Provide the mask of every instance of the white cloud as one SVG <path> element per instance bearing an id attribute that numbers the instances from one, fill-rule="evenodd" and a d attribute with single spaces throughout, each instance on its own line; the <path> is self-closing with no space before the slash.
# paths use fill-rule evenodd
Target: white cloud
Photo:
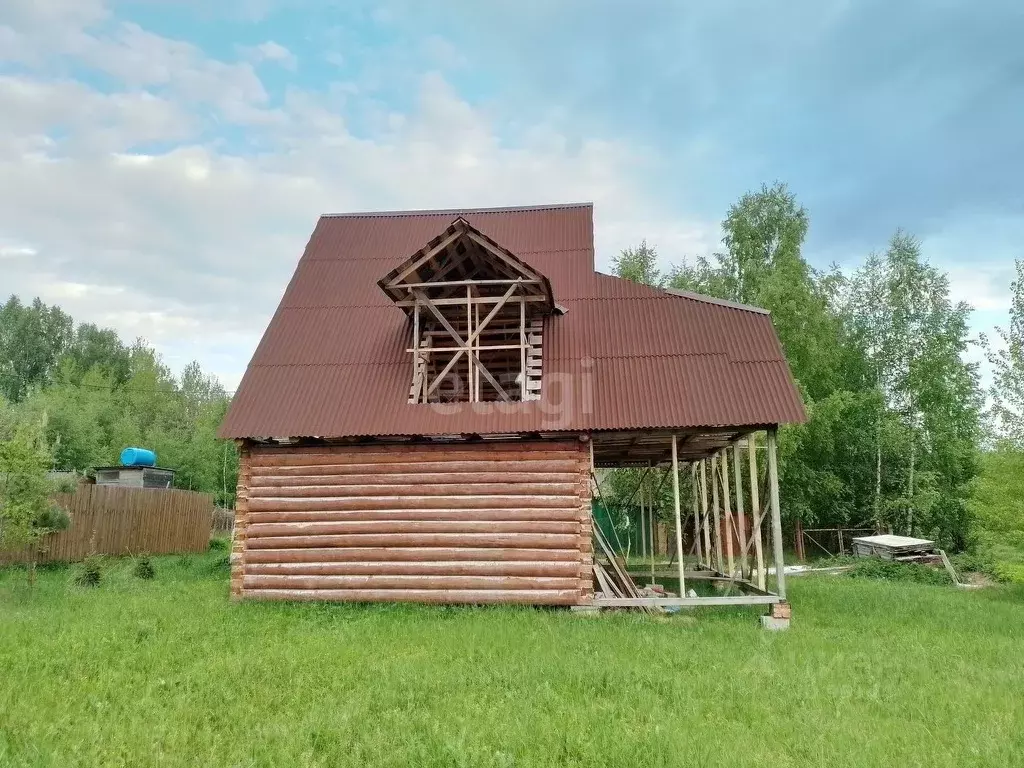
<path id="1" fill-rule="evenodd" d="M 255 63 L 268 62 L 276 63 L 288 70 L 293 71 L 297 68 L 297 57 L 286 47 L 273 41 L 266 41 L 255 46 L 245 47 L 241 50 L 245 56 Z"/>
<path id="2" fill-rule="evenodd" d="M 327 211 L 503 205 L 590 200 L 596 204 L 598 262 L 606 265 L 613 254 L 645 237 L 671 259 L 707 248 L 711 227 L 670 216 L 648 197 L 639 181 L 657 160 L 627 143 L 594 138 L 575 144 L 543 125 L 535 125 L 511 143 L 491 114 L 466 102 L 438 73 L 420 76 L 418 99 L 409 110 L 397 112 L 360 100 L 358 88 L 342 85 L 319 92 L 290 89 L 280 105 L 271 102 L 250 62 L 215 61 L 192 44 L 160 37 L 134 24 L 107 19 L 102 33 L 89 26 L 104 17 L 98 5 L 92 13 L 69 19 L 51 13 L 12 25 L 17 40 L 34 42 L 42 26 L 61 43 L 57 53 L 105 73 L 120 85 L 103 92 L 84 81 L 55 76 L 45 63 L 28 65 L 29 72 L 0 76 L 0 225 L 3 289 L 61 304 L 78 319 L 113 326 L 126 338 L 148 337 L 177 367 L 196 357 L 233 387 L 284 289 L 318 214 Z M 355 132 L 349 124 L 379 108 L 372 132 Z M 245 136 L 244 144 L 218 138 L 225 125 Z"/>

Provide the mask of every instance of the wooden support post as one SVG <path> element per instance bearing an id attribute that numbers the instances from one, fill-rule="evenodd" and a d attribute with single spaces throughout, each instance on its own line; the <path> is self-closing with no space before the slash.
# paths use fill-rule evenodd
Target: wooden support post
<path id="1" fill-rule="evenodd" d="M 739 443 L 733 445 L 733 463 L 734 485 L 739 532 L 740 552 L 740 573 L 741 579 L 749 578 L 747 547 L 747 535 L 744 504 L 744 496 L 742 480 L 741 453 Z"/>
<path id="2" fill-rule="evenodd" d="M 703 552 L 701 538 L 701 528 L 699 502 L 699 481 L 697 473 L 697 464 L 691 461 L 692 497 L 692 505 L 694 524 L 694 533 L 695 549 L 698 565 L 703 564 Z"/>
<path id="3" fill-rule="evenodd" d="M 656 549 L 655 545 L 654 514 L 654 509 L 653 498 L 648 498 L 647 502 L 648 518 L 648 527 L 650 538 L 650 545 L 651 558 L 650 562 L 651 580 L 652 586 L 655 581 L 655 567 L 654 554 Z"/>
<path id="4" fill-rule="evenodd" d="M 466 384 L 468 392 L 467 402 L 475 402 L 475 389 L 473 385 L 476 373 L 473 362 L 478 357 L 474 354 L 467 355 L 467 380 Z M 469 338 L 473 338 L 473 315 L 472 286 L 467 286 L 466 292 L 467 296 L 466 317 L 467 329 L 466 333 Z M 470 342 L 471 348 L 474 344 Z"/>
<path id="5" fill-rule="evenodd" d="M 673 493 L 675 520 L 675 532 L 678 568 L 680 585 L 679 592 L 680 597 L 685 597 L 686 593 L 684 569 L 685 569 L 684 556 L 682 545 L 682 527 L 680 501 L 678 454 L 678 442 L 677 435 L 672 434 L 672 462 L 673 484 Z"/>
<path id="6" fill-rule="evenodd" d="M 641 557 L 646 557 L 647 553 L 646 519 L 645 515 L 644 498 L 643 487 L 642 486 L 639 495 L 639 511 L 641 538 Z"/>
<path id="7" fill-rule="evenodd" d="M 777 456 L 777 428 L 772 427 L 767 431 L 769 488 L 772 510 L 773 545 L 777 586 L 776 593 L 781 598 L 786 598 L 786 589 L 784 569 L 784 554 L 783 547 Z"/>
<path id="8" fill-rule="evenodd" d="M 521 401 L 529 400 L 527 369 L 527 340 L 526 317 L 526 302 L 521 297 L 520 302 L 520 341 L 521 345 L 520 354 L 521 369 L 520 378 L 521 383 L 520 396 Z"/>
<path id="9" fill-rule="evenodd" d="M 706 459 L 700 459 L 700 481 L 702 530 L 703 534 L 705 566 L 711 568 L 712 550 L 711 545 L 707 486 Z"/>
<path id="10" fill-rule="evenodd" d="M 420 371 L 421 363 L 421 355 L 419 354 L 420 338 L 420 306 L 418 300 L 414 306 L 413 321 L 413 363 L 413 386 L 416 391 L 416 400 L 413 402 L 420 402 L 420 397 L 422 390 L 422 378 L 426 375 L 425 371 Z"/>
<path id="11" fill-rule="evenodd" d="M 477 369 L 472 383 L 475 400 L 479 402 L 481 398 L 481 375 Z M 475 328 L 480 328 L 480 303 L 474 304 L 475 322 Z M 474 343 L 475 350 L 478 358 L 481 347 L 481 337 L 478 335 Z"/>
<path id="12" fill-rule="evenodd" d="M 718 453 L 712 455 L 711 460 L 712 498 L 712 503 L 714 519 L 714 529 L 713 536 L 715 555 L 715 569 L 720 572 L 724 572 L 723 562 L 722 533 L 722 525 L 720 508 L 718 474 Z"/>
<path id="13" fill-rule="evenodd" d="M 730 482 L 728 468 L 728 447 L 721 451 L 720 476 L 725 522 L 726 551 L 728 568 L 727 575 L 731 578 L 735 578 L 734 550 L 733 545 L 735 530 L 732 513 L 730 495 Z"/>
<path id="14" fill-rule="evenodd" d="M 754 539 L 756 569 L 757 567 L 757 585 L 763 592 L 766 588 L 766 575 L 763 551 L 762 522 L 759 494 L 759 483 L 756 459 L 756 445 L 754 435 L 750 434 L 747 438 L 751 496 L 751 513 L 754 524 L 752 535 Z"/>

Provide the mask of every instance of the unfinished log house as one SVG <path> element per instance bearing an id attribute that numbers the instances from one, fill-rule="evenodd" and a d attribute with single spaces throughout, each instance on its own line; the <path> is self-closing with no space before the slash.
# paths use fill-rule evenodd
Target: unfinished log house
<path id="1" fill-rule="evenodd" d="M 777 603 L 785 599 L 784 577 L 768 588 L 766 562 L 782 560 L 775 440 L 777 425 L 806 418 L 768 313 L 755 308 L 637 284 L 595 272 L 592 205 L 582 204 L 503 209 L 327 215 L 320 219 L 222 425 L 221 436 L 240 441 L 241 459 L 231 585 L 233 597 L 257 599 L 638 606 L 718 602 Z M 678 597 L 651 598 L 595 586 L 595 564 L 609 549 L 591 523 L 591 498 L 599 492 L 595 468 L 643 467 L 672 476 L 676 551 L 682 550 L 684 529 L 692 550 L 676 560 L 683 586 Z M 737 595 L 687 598 L 686 579 L 699 576 L 738 584 Z M 694 483 L 693 509 L 681 509 L 679 483 Z"/>

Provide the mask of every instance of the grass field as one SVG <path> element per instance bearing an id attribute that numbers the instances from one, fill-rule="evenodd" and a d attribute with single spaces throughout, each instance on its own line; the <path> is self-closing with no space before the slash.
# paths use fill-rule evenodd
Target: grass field
<path id="1" fill-rule="evenodd" d="M 33 594 L 25 591 L 23 571 L 0 572 L 0 766 L 290 766 L 294 765 L 543 766 L 884 766 L 1024 765 L 1024 590 L 1004 587 L 969 593 L 946 587 L 824 577 L 793 579 L 794 624 L 787 634 L 759 630 L 756 610 L 711 610 L 660 619 L 623 614 L 592 618 L 545 610 L 232 604 L 227 600 L 227 572 L 213 554 L 194 558 L 157 558 L 155 581 L 135 580 L 128 560 L 110 565 L 99 588 L 76 587 L 72 569 L 44 570 Z"/>

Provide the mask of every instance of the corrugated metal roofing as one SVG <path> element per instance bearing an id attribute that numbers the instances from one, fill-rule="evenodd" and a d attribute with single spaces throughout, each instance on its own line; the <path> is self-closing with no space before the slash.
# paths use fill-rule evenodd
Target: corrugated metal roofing
<path id="1" fill-rule="evenodd" d="M 806 415 L 769 317 L 764 311 L 696 295 L 667 292 L 594 272 L 592 205 L 580 204 L 528 208 L 336 215 L 321 217 L 278 309 L 258 347 L 221 428 L 221 437 L 334 437 L 752 426 L 804 421 Z M 409 320 L 376 285 L 378 280 L 450 226 L 458 216 L 550 279 L 556 301 L 569 311 L 545 319 L 542 399 L 534 402 L 430 405 L 407 403 L 413 363 L 405 350 L 412 335 Z"/>

